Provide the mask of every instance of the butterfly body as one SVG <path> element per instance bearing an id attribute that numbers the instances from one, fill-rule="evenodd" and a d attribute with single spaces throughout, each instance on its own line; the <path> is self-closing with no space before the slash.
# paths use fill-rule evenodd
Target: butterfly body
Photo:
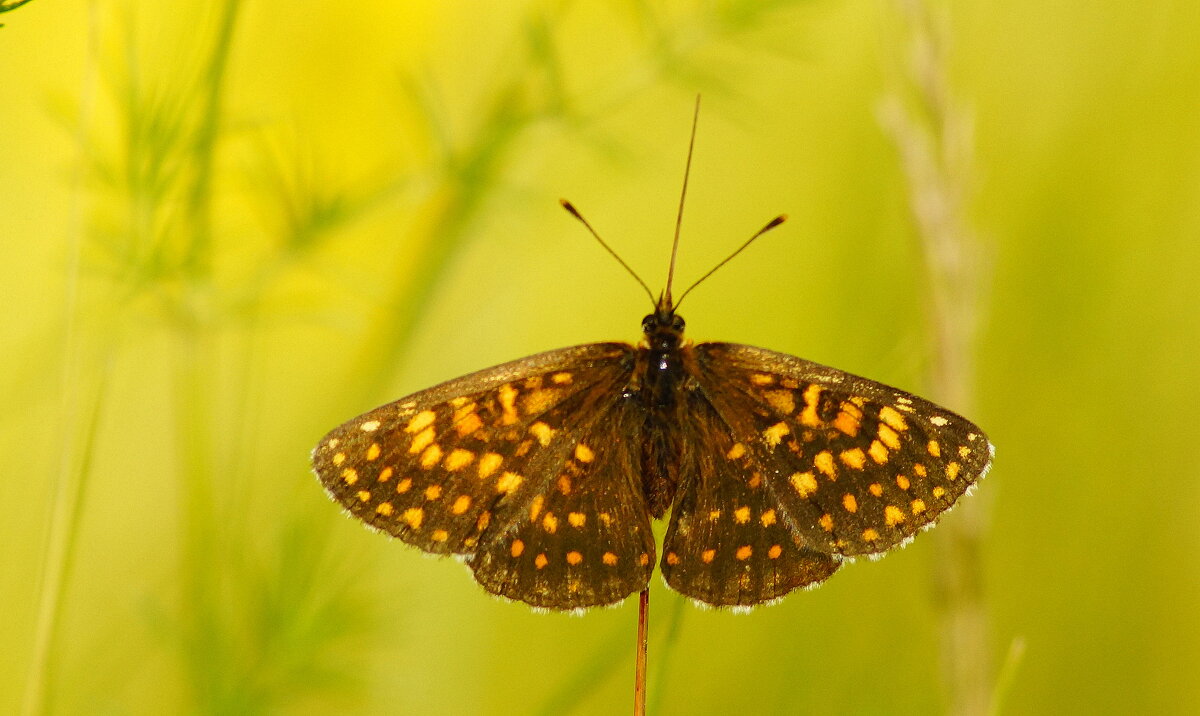
<path id="1" fill-rule="evenodd" d="M 655 312 L 646 316 L 642 323 L 644 338 L 638 348 L 629 386 L 623 391 L 623 399 L 637 402 L 645 418 L 641 431 L 641 460 L 642 482 L 650 515 L 656 519 L 661 518 L 672 504 L 678 487 L 681 446 L 673 427 L 686 423 L 691 390 L 695 388 L 694 372 L 695 366 L 691 348 L 683 338 L 684 320 L 674 312 L 668 297 L 660 300 Z"/>
<path id="2" fill-rule="evenodd" d="M 543 353 L 458 378 L 368 412 L 329 432 L 313 451 L 313 467 L 329 495 L 359 520 L 430 553 L 462 556 L 486 591 L 543 608 L 570 610 L 615 603 L 645 588 L 658 561 L 669 587 L 708 606 L 747 607 L 776 600 L 793 590 L 825 581 L 849 557 L 881 554 L 930 525 L 976 483 L 990 465 L 992 449 L 982 431 L 964 418 L 903 391 L 791 356 L 733 343 L 689 343 L 668 294 L 644 320 L 641 344 L 597 343 Z M 659 559 L 650 521 L 671 514 Z"/>

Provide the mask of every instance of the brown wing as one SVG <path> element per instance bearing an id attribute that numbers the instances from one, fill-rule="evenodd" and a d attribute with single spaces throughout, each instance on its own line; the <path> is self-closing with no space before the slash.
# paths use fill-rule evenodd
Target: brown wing
<path id="1" fill-rule="evenodd" d="M 503 527 L 485 532 L 470 564 L 478 581 L 490 592 L 541 607 L 555 609 L 576 609 L 616 603 L 647 587 L 655 562 L 655 545 L 637 466 L 640 414 L 632 402 L 620 399 L 595 419 L 590 427 L 566 437 L 561 445 L 567 459 L 558 461 L 518 514 L 507 519 Z"/>
<path id="2" fill-rule="evenodd" d="M 665 540 L 661 567 L 667 586 L 697 601 L 716 606 L 747 607 L 778 599 L 798 587 L 819 583 L 832 575 L 839 565 L 839 557 L 814 548 L 802 530 L 795 529 L 795 519 L 780 503 L 762 469 L 746 458 L 748 450 L 704 396 L 694 393 L 689 405 L 692 428 L 688 433 L 696 442 L 685 446 L 680 473 L 681 479 Z"/>
<path id="3" fill-rule="evenodd" d="M 615 601 L 643 587 L 649 573 L 637 561 L 653 542 L 640 491 L 634 489 L 625 444 L 591 439 L 597 426 L 621 423 L 619 394 L 632 369 L 632 346 L 609 342 L 548 352 L 458 378 L 376 409 L 337 427 L 322 439 L 312 455 L 313 467 L 329 495 L 361 521 L 430 553 L 469 555 L 477 580 L 491 592 L 539 606 L 568 609 Z M 607 480 L 594 496 L 562 491 L 564 474 L 577 481 Z M 586 570 L 568 562 L 574 551 L 590 561 Z M 540 554 L 558 559 L 554 569 L 537 567 Z M 583 526 L 573 525 L 572 514 L 587 514 Z M 606 525 L 600 515 L 607 514 L 621 521 Z M 608 552 L 618 556 L 615 566 L 604 561 Z M 592 463 L 580 459 L 594 452 Z"/>
<path id="4" fill-rule="evenodd" d="M 695 348 L 701 390 L 746 451 L 728 461 L 742 471 L 757 471 L 787 517 L 787 523 L 806 543 L 839 556 L 877 555 L 909 539 L 936 520 L 983 477 L 990 466 L 993 448 L 981 429 L 963 417 L 904 391 L 795 357 L 748 346 L 708 342 Z"/>

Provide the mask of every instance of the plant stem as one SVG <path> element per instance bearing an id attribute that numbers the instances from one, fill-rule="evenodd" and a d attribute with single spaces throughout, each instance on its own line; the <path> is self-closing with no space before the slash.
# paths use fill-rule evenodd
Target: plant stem
<path id="1" fill-rule="evenodd" d="M 967 218 L 966 199 L 970 185 L 973 142 L 970 112 L 953 99 L 945 59 L 949 35 L 942 17 L 935 17 L 923 0 L 896 0 L 909 55 L 901 90 L 884 102 L 880 118 L 897 145 L 909 186 L 910 202 L 922 247 L 930 292 L 932 342 L 931 393 L 938 401 L 968 415 L 972 412 L 974 375 L 973 348 L 987 282 L 978 239 Z M 977 498 L 965 501 L 938 532 L 939 559 L 936 580 L 942 608 L 942 664 L 949 713 L 959 716 L 985 716 L 994 690 L 980 550 L 983 538 L 986 501 Z"/>
<path id="2" fill-rule="evenodd" d="M 648 587 L 639 594 L 639 611 L 636 648 L 635 667 L 634 716 L 645 716 L 646 710 L 646 686 L 648 639 L 649 593 Z"/>
<path id="3" fill-rule="evenodd" d="M 38 604 L 30 669 L 25 685 L 21 710 L 22 716 L 34 716 L 48 711 L 47 695 L 50 683 L 51 660 L 59 627 L 67 581 L 74 552 L 86 481 L 90 470 L 96 432 L 107 381 L 107 359 L 90 405 L 82 412 L 79 399 L 84 343 L 79 326 L 81 264 L 83 233 L 82 189 L 87 159 L 86 129 L 94 108 L 96 69 L 93 52 L 97 44 L 97 9 L 94 1 L 88 7 L 87 60 L 80 86 L 80 106 L 75 135 L 77 153 L 71 180 L 73 198 L 70 207 L 64 317 L 63 362 L 61 380 L 61 409 L 63 443 L 51 500 L 52 510 L 42 572 L 38 589 Z M 80 429 L 86 433 L 82 448 L 77 445 Z M 77 423 L 84 412 L 88 415 L 86 427 Z M 6 11 L 19 6 L 22 2 L 4 7 Z"/>

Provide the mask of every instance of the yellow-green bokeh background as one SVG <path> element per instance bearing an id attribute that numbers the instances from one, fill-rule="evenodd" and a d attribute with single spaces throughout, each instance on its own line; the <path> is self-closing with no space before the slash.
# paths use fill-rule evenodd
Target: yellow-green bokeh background
<path id="1" fill-rule="evenodd" d="M 635 339 L 646 297 L 555 203 L 569 196 L 653 287 L 662 283 L 694 93 L 705 93 L 679 272 L 695 278 L 778 211 L 792 220 L 709 281 L 686 305 L 690 336 L 765 345 L 926 393 L 931 355 L 926 275 L 900 152 L 878 117 L 885 96 L 909 96 L 904 17 L 894 2 L 665 3 L 156 3 L 35 1 L 3 17 L 0 33 L 0 294 L 3 298 L 0 442 L 0 713 L 18 710 L 33 658 L 48 547 L 58 535 L 73 545 L 45 671 L 50 713 L 623 713 L 630 699 L 634 604 L 571 619 L 489 599 L 455 562 L 429 560 L 342 517 L 307 471 L 308 450 L 327 428 L 368 408 L 446 378 L 535 351 L 594 340 Z M 1005 668 L 1002 714 L 1200 712 L 1200 460 L 1200 287 L 1200 6 L 1186 2 L 1012 2 L 930 2 L 947 46 L 938 63 L 975 125 L 967 222 L 990 258 L 971 413 L 998 445 L 997 465 L 977 494 L 988 520 L 980 556 L 995 669 Z M 939 658 L 938 530 L 878 563 L 852 564 L 821 588 L 744 617 L 683 607 L 654 580 L 650 696 L 661 713 L 933 713 L 948 703 Z M 79 488 L 75 520 L 53 522 L 58 483 Z"/>

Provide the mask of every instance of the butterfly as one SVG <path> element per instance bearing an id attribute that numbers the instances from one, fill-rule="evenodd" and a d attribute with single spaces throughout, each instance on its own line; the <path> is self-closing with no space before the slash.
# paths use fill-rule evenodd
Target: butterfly
<path id="1" fill-rule="evenodd" d="M 669 588 L 707 606 L 745 608 L 776 601 L 797 588 L 821 584 L 851 558 L 878 555 L 907 542 L 952 507 L 988 471 L 994 450 L 986 435 L 967 419 L 905 391 L 793 356 L 736 343 L 690 343 L 670 289 L 675 247 L 667 286 L 642 321 L 641 343 L 598 343 L 553 350 L 472 373 L 384 405 L 340 425 L 321 439 L 311 456 L 315 473 L 332 499 L 365 524 L 431 554 L 460 557 L 486 591 L 539 608 L 570 611 L 617 603 L 647 587 L 657 563 Z M 660 553 L 650 524 L 671 514 Z M 729 258 L 784 220 L 774 219 Z M 611 252 L 569 202 L 562 203 Z"/>

